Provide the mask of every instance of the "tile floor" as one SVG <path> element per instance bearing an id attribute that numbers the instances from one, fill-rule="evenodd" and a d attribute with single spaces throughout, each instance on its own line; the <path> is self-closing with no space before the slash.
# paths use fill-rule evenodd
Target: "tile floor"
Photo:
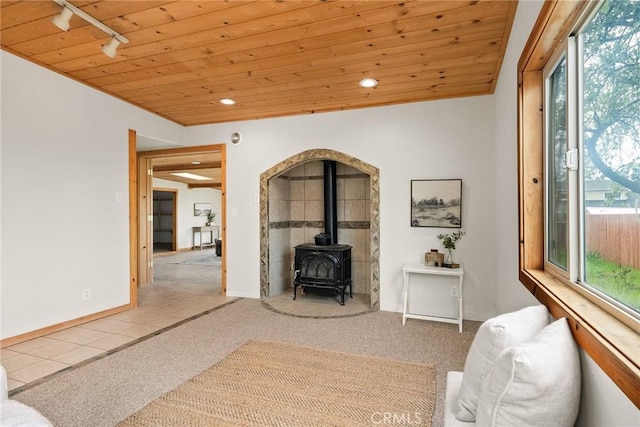
<path id="1" fill-rule="evenodd" d="M 207 281 L 201 278 L 207 275 L 207 267 L 196 265 L 189 269 L 175 263 L 176 258 L 180 260 L 195 255 L 192 253 L 157 258 L 153 261 L 156 266 L 155 283 L 139 289 L 139 306 L 135 309 L 120 313 L 24 342 L 0 349 L 0 361 L 7 371 L 9 391 L 14 390 L 76 364 L 82 363 L 172 325 L 233 300 L 220 295 L 220 277 L 215 277 Z M 178 275 L 174 274 L 171 280 L 156 280 L 168 271 L 184 271 Z M 197 272 L 198 280 L 188 280 L 189 274 L 187 270 Z M 204 256 L 201 252 L 195 256 Z"/>
<path id="2" fill-rule="evenodd" d="M 16 392 L 37 382 L 50 375 L 75 365 L 85 363 L 140 340 L 165 328 L 236 299 L 220 295 L 220 258 L 211 255 L 214 249 L 200 251 L 162 254 L 154 257 L 154 284 L 140 288 L 137 308 L 0 349 L 0 361 L 8 372 L 8 390 Z M 273 297 L 266 302 L 276 311 L 306 317 L 335 317 L 356 315 L 369 311 L 369 295 L 354 294 L 353 298 L 346 297 L 344 306 L 340 305 L 338 297 L 299 292 L 296 301 L 292 297 L 292 289 L 279 296 Z M 214 259 L 215 266 L 204 265 L 200 262 L 192 263 L 194 258 Z"/>

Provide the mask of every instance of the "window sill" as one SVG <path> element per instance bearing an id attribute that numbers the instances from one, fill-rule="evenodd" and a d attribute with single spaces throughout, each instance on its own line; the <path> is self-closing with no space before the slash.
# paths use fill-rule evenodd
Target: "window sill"
<path id="1" fill-rule="evenodd" d="M 638 356 L 640 352 L 640 334 L 614 317 L 570 287 L 541 270 L 528 269 L 520 271 L 520 280 L 540 302 L 546 306 L 555 318 L 566 317 L 571 327 L 574 338 L 578 344 L 609 376 L 636 406 L 640 408 L 640 360 Z"/>

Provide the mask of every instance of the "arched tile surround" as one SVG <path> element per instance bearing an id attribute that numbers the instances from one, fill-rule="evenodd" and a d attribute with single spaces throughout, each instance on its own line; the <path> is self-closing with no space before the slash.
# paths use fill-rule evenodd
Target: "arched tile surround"
<path id="1" fill-rule="evenodd" d="M 260 291 L 261 299 L 268 299 L 270 282 L 269 247 L 270 224 L 269 217 L 269 183 L 271 179 L 279 176 L 293 168 L 308 162 L 318 160 L 332 160 L 352 167 L 368 175 L 370 180 L 370 254 L 370 292 L 371 308 L 379 308 L 379 288 L 380 284 L 379 275 L 379 206 L 380 202 L 379 193 L 379 169 L 349 155 L 334 150 L 322 149 L 315 149 L 305 151 L 290 157 L 277 164 L 260 175 Z"/>

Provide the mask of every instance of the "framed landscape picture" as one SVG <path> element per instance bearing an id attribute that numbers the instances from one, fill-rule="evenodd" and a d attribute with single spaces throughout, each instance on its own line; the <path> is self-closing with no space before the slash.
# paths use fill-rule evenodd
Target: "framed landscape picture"
<path id="1" fill-rule="evenodd" d="M 194 206 L 194 216 L 207 216 L 212 210 L 212 204 L 210 203 L 195 203 Z"/>
<path id="2" fill-rule="evenodd" d="M 446 179 L 444 180 L 411 180 L 411 227 L 419 227 L 461 228 L 461 203 L 462 179 Z"/>

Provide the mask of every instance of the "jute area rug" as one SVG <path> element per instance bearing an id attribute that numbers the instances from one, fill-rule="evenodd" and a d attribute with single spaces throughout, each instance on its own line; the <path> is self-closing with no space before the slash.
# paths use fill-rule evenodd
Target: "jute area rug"
<path id="1" fill-rule="evenodd" d="M 433 366 L 344 353 L 279 342 L 261 341 L 250 341 L 224 359 L 143 408 L 119 424 L 119 426 L 360 426 L 389 425 L 431 426 L 435 391 L 435 370 Z"/>

